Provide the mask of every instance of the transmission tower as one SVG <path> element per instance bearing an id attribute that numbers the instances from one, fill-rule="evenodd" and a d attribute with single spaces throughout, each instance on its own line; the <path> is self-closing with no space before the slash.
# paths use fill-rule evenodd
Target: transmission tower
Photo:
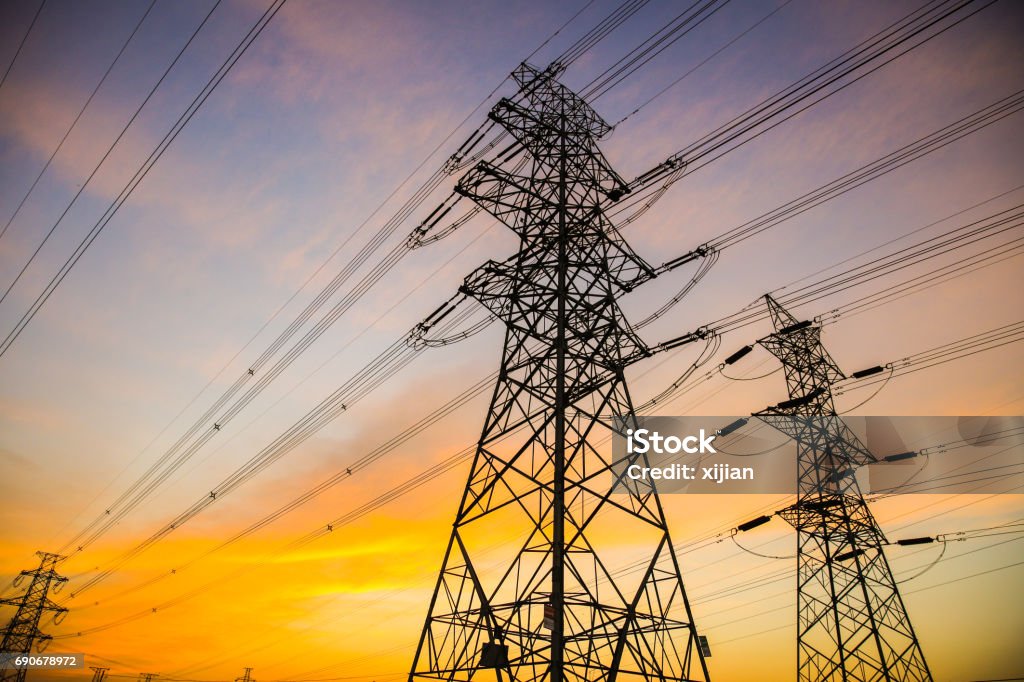
<path id="1" fill-rule="evenodd" d="M 855 467 L 877 461 L 835 413 L 831 385 L 845 377 L 820 341 L 821 328 L 808 321 L 799 322 L 770 296 L 765 296 L 775 332 L 757 342 L 782 361 L 790 399 L 755 415 L 795 440 L 797 449 L 797 503 L 780 513 L 796 529 L 798 553 L 797 644 L 798 679 L 802 681 L 924 681 L 932 678 L 883 550 L 886 539 L 869 510 L 853 474 Z"/>
<path id="2" fill-rule="evenodd" d="M 39 651 L 52 638 L 40 631 L 39 626 L 44 612 L 53 612 L 55 620 L 66 613 L 67 609 L 56 604 L 47 596 L 52 588 L 58 588 L 69 580 L 56 572 L 56 564 L 64 558 L 50 553 L 38 552 L 41 564 L 34 570 L 21 572 L 14 582 L 15 587 L 20 586 L 27 577 L 32 579 L 23 595 L 0 600 L 0 605 L 16 606 L 17 610 L 4 631 L 0 649 L 4 653 L 26 654 L 31 652 L 34 644 Z M 23 682 L 26 675 L 26 668 L 0 670 L 0 682 L 16 681 Z"/>
<path id="3" fill-rule="evenodd" d="M 91 667 L 90 669 L 94 671 L 92 682 L 103 682 L 105 679 L 110 668 L 100 667 Z"/>
<path id="4" fill-rule="evenodd" d="M 244 675 L 236 679 L 235 682 L 255 682 L 251 676 L 253 668 L 248 667 L 244 669 Z"/>
<path id="5" fill-rule="evenodd" d="M 525 64 L 512 73 L 521 90 L 515 98 L 499 100 L 488 116 L 514 138 L 517 152 L 499 154 L 506 167 L 480 162 L 460 179 L 455 191 L 493 214 L 522 239 L 518 253 L 503 262 L 489 261 L 466 278 L 461 290 L 479 301 L 507 326 L 500 371 L 409 678 L 528 680 L 707 680 L 708 673 L 660 501 L 652 487 L 612 496 L 612 457 L 590 445 L 597 437 L 635 422 L 634 407 L 623 376 L 626 365 L 652 354 L 623 318 L 615 298 L 657 274 L 624 241 L 603 211 L 630 189 L 610 167 L 595 143 L 611 129 L 586 102 L 556 81 L 554 68 L 541 72 Z M 646 549 L 645 570 L 624 577 L 610 572 L 618 539 Z M 493 547 L 495 538 L 514 534 L 519 538 L 512 550 Z M 487 547 L 489 567 L 482 563 L 481 551 Z"/>

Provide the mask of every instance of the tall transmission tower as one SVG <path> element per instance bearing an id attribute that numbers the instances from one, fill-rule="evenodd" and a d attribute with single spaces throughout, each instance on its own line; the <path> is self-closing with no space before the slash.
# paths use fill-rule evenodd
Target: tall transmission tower
<path id="1" fill-rule="evenodd" d="M 243 677 L 236 678 L 235 682 L 255 682 L 251 675 L 253 668 L 248 667 L 244 669 Z"/>
<path id="2" fill-rule="evenodd" d="M 40 566 L 33 570 L 22 571 L 14 583 L 17 588 L 27 578 L 32 578 L 25 592 L 20 596 L 0 600 L 0 605 L 14 606 L 18 609 L 5 629 L 0 644 L 0 652 L 26 654 L 31 652 L 34 644 L 38 649 L 52 638 L 40 632 L 39 625 L 44 613 L 53 612 L 55 619 L 67 613 L 67 609 L 59 606 L 49 599 L 49 593 L 52 588 L 56 588 L 69 580 L 56 572 L 56 565 L 64 558 L 56 554 L 37 552 L 40 559 Z M 0 670 L 0 682 L 16 681 L 23 682 L 26 676 L 26 668 Z"/>
<path id="3" fill-rule="evenodd" d="M 109 668 L 103 667 L 91 667 L 90 669 L 94 671 L 92 682 L 102 682 L 106 679 Z"/>
<path id="4" fill-rule="evenodd" d="M 515 139 L 515 152 L 499 154 L 505 168 L 481 161 L 461 178 L 455 190 L 495 216 L 521 237 L 518 253 L 503 262 L 489 261 L 468 276 L 460 290 L 478 300 L 507 326 L 501 368 L 410 673 L 410 678 L 529 680 L 707 680 L 708 673 L 661 504 L 652 487 L 612 496 L 612 456 L 593 447 L 596 438 L 635 422 L 634 407 L 623 375 L 626 365 L 652 354 L 624 319 L 615 299 L 657 274 L 624 242 L 604 211 L 630 189 L 604 159 L 595 142 L 611 129 L 585 101 L 555 80 L 557 69 L 541 71 L 524 64 L 512 73 L 520 89 L 515 99 L 501 99 L 488 115 Z M 646 550 L 644 571 L 624 576 L 609 572 L 618 540 Z M 511 550 L 493 547 L 494 539 L 514 534 L 521 540 Z"/>
<path id="5" fill-rule="evenodd" d="M 796 504 L 780 513 L 796 529 L 798 550 L 797 647 L 798 679 L 802 681 L 926 681 L 932 678 L 882 547 L 886 540 L 865 502 L 853 472 L 854 467 L 877 461 L 835 413 L 831 385 L 845 377 L 820 341 L 821 328 L 808 321 L 799 322 L 770 296 L 765 296 L 775 332 L 757 342 L 782 361 L 790 399 L 755 415 L 796 441 L 798 483 Z"/>

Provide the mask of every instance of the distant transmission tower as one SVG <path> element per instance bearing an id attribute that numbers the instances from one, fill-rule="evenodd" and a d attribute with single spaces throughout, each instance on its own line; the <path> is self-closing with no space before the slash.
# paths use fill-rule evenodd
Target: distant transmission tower
<path id="1" fill-rule="evenodd" d="M 244 675 L 236 679 L 235 682 L 255 682 L 251 675 L 253 668 L 248 667 L 244 669 Z"/>
<path id="2" fill-rule="evenodd" d="M 820 341 L 820 328 L 809 321 L 799 322 L 770 296 L 765 297 L 776 332 L 758 341 L 783 363 L 790 399 L 756 414 L 763 420 L 794 439 L 797 447 L 798 491 L 796 504 L 780 513 L 798 532 L 798 610 L 797 631 L 798 679 L 802 681 L 924 681 L 932 678 L 883 551 L 885 538 L 867 506 L 853 473 L 854 467 L 877 461 L 836 414 L 830 385 L 844 376 Z"/>
<path id="3" fill-rule="evenodd" d="M 521 88 L 515 99 L 501 99 L 488 115 L 515 139 L 515 153 L 501 153 L 505 169 L 482 161 L 464 175 L 455 189 L 508 225 L 522 240 L 518 253 L 503 262 L 490 261 L 466 278 L 462 291 L 478 300 L 507 325 L 500 371 L 409 678 L 501 680 L 707 680 L 708 673 L 660 501 L 653 489 L 610 496 L 612 456 L 593 447 L 597 438 L 617 429 L 615 417 L 634 423 L 634 407 L 624 379 L 625 366 L 652 353 L 626 323 L 615 299 L 654 276 L 653 269 L 633 253 L 603 212 L 630 189 L 610 167 L 595 143 L 611 129 L 586 102 L 556 81 L 553 69 L 542 72 L 523 64 L 512 74 Z M 646 551 L 644 570 L 619 576 L 611 573 L 622 539 Z M 514 548 L 494 547 L 496 538 L 519 537 Z M 519 153 L 522 171 L 509 170 Z"/>
<path id="4" fill-rule="evenodd" d="M 94 672 L 92 679 L 92 682 L 104 682 L 105 679 L 110 668 L 100 667 L 90 667 Z"/>
<path id="5" fill-rule="evenodd" d="M 17 611 L 5 629 L 0 647 L 0 652 L 21 654 L 30 653 L 35 645 L 38 649 L 52 638 L 40 632 L 39 625 L 45 612 L 52 612 L 56 618 L 68 610 L 57 605 L 47 597 L 51 589 L 66 582 L 67 578 L 60 576 L 55 569 L 57 563 L 64 558 L 55 554 L 39 552 L 40 564 L 36 570 L 22 571 L 14 583 L 16 587 L 20 586 L 26 577 L 30 577 L 31 581 L 24 594 L 18 597 L 0 599 L 0 605 L 17 606 Z M 23 682 L 26 676 L 26 668 L 16 669 L 0 670 L 0 682 L 16 681 Z"/>

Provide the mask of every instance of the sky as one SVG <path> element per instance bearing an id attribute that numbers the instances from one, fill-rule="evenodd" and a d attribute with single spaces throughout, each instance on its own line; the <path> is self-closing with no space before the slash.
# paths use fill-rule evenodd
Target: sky
<path id="1" fill-rule="evenodd" d="M 108 507 L 194 423 L 479 124 L 498 97 L 515 94 L 507 75 L 526 57 L 543 66 L 615 8 L 614 2 L 330 2 L 291 0 L 279 12 L 128 199 L 0 362 L 0 575 L 6 581 L 36 563 L 35 551 L 57 551 Z M 67 601 L 72 610 L 61 625 L 45 624 L 54 652 L 82 652 L 117 676 L 156 672 L 164 679 L 230 680 L 252 666 L 256 680 L 395 680 L 407 673 L 468 469 L 465 462 L 414 491 L 294 551 L 285 547 L 476 441 L 487 406 L 487 391 L 392 453 L 260 531 L 181 570 L 177 569 L 339 471 L 496 369 L 502 340 L 499 324 L 462 342 L 429 350 L 299 446 L 89 590 Z M 833 179 L 1024 87 L 1021 7 L 1004 0 L 679 182 L 623 235 L 642 257 L 659 264 Z M 55 222 L 51 236 L 0 306 L 5 336 L 265 8 L 263 0 L 223 0 L 90 180 L 92 171 L 213 4 L 158 0 L 0 241 L 0 283 L 5 291 Z M 640 334 L 650 344 L 685 333 L 820 270 L 919 229 L 875 256 L 1024 202 L 1024 137 L 1018 113 L 727 250 L 687 298 Z M 631 179 L 918 6 L 913 2 L 734 1 L 592 105 L 616 130 L 599 144 L 618 174 Z M 216 486 L 449 297 L 477 265 L 515 252 L 513 233 L 482 214 L 440 242 L 412 251 L 231 422 L 101 539 L 60 566 L 70 581 L 61 599 Z M 0 88 L 0 220 L 6 223 L 150 3 L 47 0 Z M 950 543 L 940 563 L 936 547 L 892 549 L 889 559 L 936 680 L 1023 677 L 1020 535 Z M 861 314 L 827 318 L 834 307 L 894 284 L 914 270 L 792 310 L 799 319 L 826 315 L 823 343 L 849 374 L 1024 318 L 1024 268 L 1015 256 Z M 791 679 L 795 667 L 793 561 L 753 555 L 724 540 L 681 553 L 683 575 L 699 629 L 710 637 L 712 679 Z M 877 415 L 1020 415 L 1024 409 L 1024 346 L 1015 343 L 894 379 L 872 398 L 866 389 L 837 397 L 838 409 Z M 883 531 L 896 537 L 992 527 L 1024 518 L 1012 475 L 972 494 L 895 496 L 872 506 Z M 687 544 L 789 503 L 778 496 L 679 496 L 664 502 L 674 541 Z M 661 409 L 663 414 L 744 415 L 788 397 L 777 373 L 749 382 L 714 376 Z M 570 66 L 561 80 L 577 91 L 682 10 L 676 3 L 654 0 Z M 640 403 L 674 381 L 698 356 L 689 347 L 633 365 L 626 376 Z M 694 272 L 683 268 L 623 297 L 622 310 L 634 322 L 660 307 Z M 39 5 L 21 1 L 0 5 L 0 65 L 7 69 Z M 795 535 L 779 519 L 742 539 L 761 555 L 791 557 Z M 458 177 L 447 177 L 357 273 L 361 276 L 447 196 Z M 710 366 L 770 330 L 763 322 L 727 334 Z M 754 352 L 733 376 L 759 377 L 776 366 L 764 350 Z M 636 113 L 634 109 L 692 70 Z"/>

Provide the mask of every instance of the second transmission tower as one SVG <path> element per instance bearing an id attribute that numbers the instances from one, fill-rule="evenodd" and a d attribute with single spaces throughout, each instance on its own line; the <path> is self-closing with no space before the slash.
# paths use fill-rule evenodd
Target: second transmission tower
<path id="1" fill-rule="evenodd" d="M 798 541 L 797 589 L 798 593 L 797 648 L 798 679 L 802 682 L 928 681 L 932 678 L 883 550 L 885 537 L 869 510 L 853 474 L 856 467 L 877 461 L 836 414 L 831 386 L 845 377 L 820 341 L 821 327 L 795 318 L 770 296 L 765 297 L 775 332 L 758 342 L 782 362 L 790 399 L 756 415 L 795 440 L 797 449 L 797 503 L 779 514 L 796 529 Z"/>

